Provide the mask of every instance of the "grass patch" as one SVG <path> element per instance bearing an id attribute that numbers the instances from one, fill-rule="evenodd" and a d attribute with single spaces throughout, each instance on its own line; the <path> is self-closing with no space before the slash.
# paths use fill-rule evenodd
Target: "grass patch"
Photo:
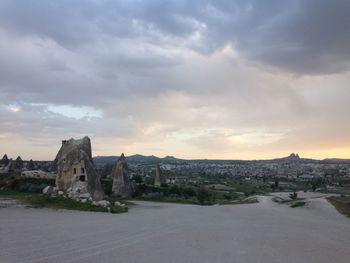
<path id="1" fill-rule="evenodd" d="M 129 211 L 127 207 L 117 206 L 112 205 L 107 207 L 93 205 L 91 202 L 82 203 L 68 198 L 64 198 L 60 196 L 56 197 L 52 197 L 45 195 L 34 193 L 27 193 L 4 190 L 0 190 L 0 197 L 12 198 L 20 201 L 32 207 L 39 208 L 45 208 L 62 209 L 83 211 L 102 212 L 121 213 Z"/>
<path id="2" fill-rule="evenodd" d="M 138 197 L 133 199 L 133 200 L 144 201 L 158 202 L 169 203 L 188 204 L 192 204 L 199 205 L 199 203 L 197 200 L 191 199 L 187 199 L 172 197 L 152 198 L 154 197 Z"/>
<path id="3" fill-rule="evenodd" d="M 292 208 L 298 207 L 302 207 L 306 205 L 307 202 L 303 201 L 295 201 L 291 203 L 290 206 Z"/>
<path id="4" fill-rule="evenodd" d="M 231 205 L 242 204 L 246 204 L 259 203 L 258 198 L 254 197 L 249 197 L 251 198 L 247 198 L 235 200 L 223 200 L 218 203 L 220 205 Z"/>
<path id="5" fill-rule="evenodd" d="M 277 203 L 282 204 L 289 202 L 291 202 L 291 200 L 290 199 L 286 199 L 279 197 L 273 197 L 272 200 L 273 201 Z"/>
<path id="6" fill-rule="evenodd" d="M 302 207 L 306 205 L 308 203 L 302 198 L 298 198 L 294 200 L 282 198 L 280 197 L 273 197 L 272 200 L 273 201 L 279 204 L 286 204 L 290 206 L 292 208 L 298 207 Z"/>
<path id="7" fill-rule="evenodd" d="M 350 197 L 343 196 L 341 197 L 331 196 L 333 197 L 327 197 L 327 200 L 336 208 L 338 212 L 347 216 L 348 217 L 350 217 Z"/>

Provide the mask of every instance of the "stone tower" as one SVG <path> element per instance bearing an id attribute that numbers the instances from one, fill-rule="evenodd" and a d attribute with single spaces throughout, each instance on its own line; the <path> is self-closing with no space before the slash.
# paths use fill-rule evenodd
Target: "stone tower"
<path id="1" fill-rule="evenodd" d="M 133 193 L 131 182 L 129 176 L 129 171 L 126 159 L 123 153 L 122 154 L 118 160 L 113 168 L 112 173 L 112 178 L 113 182 L 112 187 L 112 192 L 117 195 L 123 196 L 124 197 L 129 196 Z"/>
<path id="2" fill-rule="evenodd" d="M 100 181 L 100 177 L 95 170 L 92 159 L 91 142 L 88 136 L 78 140 L 72 139 L 62 141 L 62 145 L 53 163 L 53 169 L 57 171 L 56 186 L 60 191 L 71 191 L 74 193 L 90 193 L 92 199 L 97 201 L 103 199 L 103 193 Z"/>
<path id="3" fill-rule="evenodd" d="M 160 187 L 161 185 L 162 180 L 160 179 L 162 179 L 161 176 L 161 170 L 159 165 L 157 165 L 156 168 L 155 173 L 154 186 Z"/>

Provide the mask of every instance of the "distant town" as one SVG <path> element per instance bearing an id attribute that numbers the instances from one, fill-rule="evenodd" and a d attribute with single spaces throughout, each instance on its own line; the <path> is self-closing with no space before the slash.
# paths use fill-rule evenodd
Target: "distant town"
<path id="1" fill-rule="evenodd" d="M 153 176 L 157 163 L 167 178 L 167 183 L 174 183 L 177 181 L 187 181 L 186 178 L 239 178 L 247 180 L 268 177 L 277 177 L 294 180 L 306 181 L 317 178 L 327 179 L 333 186 L 340 186 L 350 183 L 350 159 L 328 159 L 320 160 L 300 158 L 298 154 L 292 153 L 289 157 L 279 158 L 268 160 L 209 160 L 205 159 L 191 160 L 178 159 L 171 156 L 161 158 L 154 156 L 133 155 L 126 157 L 129 167 L 131 177 L 137 175 L 144 177 L 146 179 Z M 56 176 L 52 168 L 53 161 L 22 160 L 20 156 L 13 159 L 4 154 L 0 162 L 0 174 L 4 174 L 10 172 L 21 172 L 21 176 L 31 178 L 52 178 Z M 117 161 L 118 156 L 95 156 L 93 161 L 102 178 L 108 176 L 112 169 L 113 164 Z"/>

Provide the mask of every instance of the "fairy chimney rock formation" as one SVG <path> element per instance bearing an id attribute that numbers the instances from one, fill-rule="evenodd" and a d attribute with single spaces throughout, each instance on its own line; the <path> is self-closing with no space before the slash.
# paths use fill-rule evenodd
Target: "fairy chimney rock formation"
<path id="1" fill-rule="evenodd" d="M 7 154 L 4 154 L 3 159 L 2 157 L 1 163 L 2 165 L 7 166 L 9 164 L 9 160 Z"/>
<path id="2" fill-rule="evenodd" d="M 159 186 L 157 187 L 161 186 L 161 170 L 159 165 L 156 166 L 155 175 L 154 186 Z"/>
<path id="3" fill-rule="evenodd" d="M 92 159 L 91 142 L 88 136 L 78 140 L 72 139 L 62 141 L 62 145 L 54 161 L 53 168 L 57 170 L 56 185 L 59 191 L 78 193 L 79 194 L 89 193 L 93 200 L 103 200 L 103 193 L 100 181 L 100 177 L 95 170 Z"/>
<path id="4" fill-rule="evenodd" d="M 27 166 L 28 171 L 29 170 L 35 170 L 35 165 L 32 159 L 31 158 Z"/>
<path id="5" fill-rule="evenodd" d="M 18 156 L 15 161 L 15 167 L 17 171 L 21 171 L 23 168 L 23 161 L 21 157 L 19 156 Z"/>
<path id="6" fill-rule="evenodd" d="M 117 195 L 124 196 L 122 197 L 130 196 L 132 193 L 132 187 L 131 182 L 129 176 L 129 171 L 125 156 L 122 154 L 118 160 L 113 168 L 112 173 L 112 178 L 113 182 L 112 187 L 112 192 Z"/>

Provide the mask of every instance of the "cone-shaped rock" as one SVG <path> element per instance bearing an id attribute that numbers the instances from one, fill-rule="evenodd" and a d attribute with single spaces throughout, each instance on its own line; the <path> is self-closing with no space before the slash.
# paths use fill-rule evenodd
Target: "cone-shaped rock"
<path id="1" fill-rule="evenodd" d="M 128 196 L 132 194 L 132 187 L 131 182 L 129 176 L 129 171 L 125 156 L 122 154 L 113 168 L 112 173 L 112 178 L 113 182 L 112 187 L 112 192 L 117 195 L 123 196 L 124 197 Z"/>
<path id="2" fill-rule="evenodd" d="M 15 161 L 15 166 L 16 170 L 21 171 L 23 168 L 23 161 L 20 156 L 18 156 Z"/>
<path id="3" fill-rule="evenodd" d="M 33 160 L 31 159 L 28 164 L 27 167 L 28 170 L 34 170 L 35 168 L 35 166 Z"/>
<path id="4" fill-rule="evenodd" d="M 159 165 L 157 165 L 156 168 L 155 175 L 154 186 L 159 186 L 157 187 L 161 186 L 162 179 L 161 176 L 161 170 Z"/>
<path id="5" fill-rule="evenodd" d="M 53 163 L 53 168 L 57 171 L 56 184 L 58 190 L 65 191 L 69 190 L 80 193 L 89 192 L 93 200 L 103 200 L 103 193 L 100 181 L 100 176 L 97 174 L 93 164 L 92 157 L 91 142 L 88 136 L 83 138 L 78 140 L 73 139 L 62 141 L 62 145 Z"/>
<path id="6" fill-rule="evenodd" d="M 9 162 L 9 160 L 7 154 L 4 154 L 4 155 L 0 162 L 2 165 L 7 166 Z"/>

